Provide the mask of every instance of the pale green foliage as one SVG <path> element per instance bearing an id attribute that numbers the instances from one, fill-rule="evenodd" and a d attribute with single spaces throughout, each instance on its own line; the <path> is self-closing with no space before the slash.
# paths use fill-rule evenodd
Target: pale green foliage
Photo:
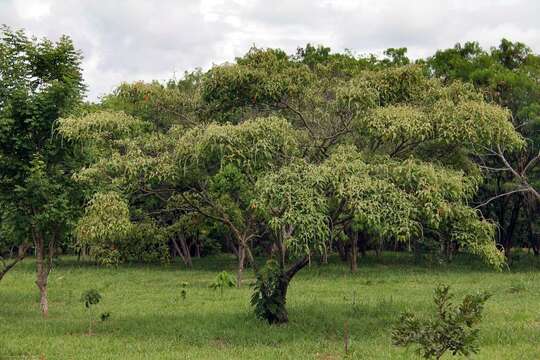
<path id="1" fill-rule="evenodd" d="M 308 253 L 313 250 L 321 250 L 330 236 L 329 220 L 331 204 L 341 204 L 337 220 L 349 217 L 357 230 L 378 238 L 405 241 L 424 236 L 426 230 L 441 232 L 471 251 L 484 257 L 487 262 L 497 267 L 504 263 L 504 258 L 493 242 L 494 226 L 465 204 L 473 195 L 479 182 L 477 178 L 465 176 L 463 172 L 447 169 L 413 159 L 399 162 L 385 157 L 365 157 L 351 146 L 341 146 L 319 167 L 301 162 L 284 167 L 278 172 L 266 175 L 257 182 L 257 197 L 253 204 L 266 219 L 273 230 L 279 234 L 287 234 L 283 240 L 293 253 Z"/>
<path id="2" fill-rule="evenodd" d="M 120 255 L 115 245 L 117 243 L 129 235 L 134 229 L 129 217 L 129 209 L 127 203 L 118 193 L 112 192 L 105 193 L 97 193 L 92 199 L 86 209 L 85 214 L 78 222 L 75 232 L 79 245 L 83 246 L 87 245 L 91 246 L 95 257 L 101 262 L 111 264 L 118 263 Z"/>
<path id="3" fill-rule="evenodd" d="M 176 173 L 170 175 L 184 177 L 190 172 L 204 172 L 230 164 L 240 169 L 242 173 L 251 178 L 258 173 L 271 167 L 276 167 L 286 162 L 290 157 L 298 154 L 295 131 L 286 120 L 276 117 L 252 119 L 239 125 L 228 124 L 224 125 L 214 124 L 194 128 L 186 131 L 178 128 L 171 130 L 171 134 L 176 140 L 175 145 L 170 158 L 165 159 L 173 162 L 175 168 L 171 167 Z"/>
<path id="4" fill-rule="evenodd" d="M 231 121 L 235 124 L 209 123 L 189 127 L 177 125 L 157 133 L 129 133 L 130 129 L 142 129 L 137 121 L 124 114 L 126 125 L 113 124 L 121 119 L 118 115 L 109 125 L 106 113 L 97 114 L 96 129 L 84 124 L 93 118 L 82 119 L 80 124 L 62 123 L 63 135 L 74 140 L 106 139 L 111 145 L 109 154 L 79 172 L 78 178 L 106 189 L 120 190 L 129 197 L 146 195 L 163 187 L 159 200 L 161 206 L 189 219 L 197 210 L 226 225 L 237 237 L 245 239 L 259 231 L 257 221 L 262 220 L 292 254 L 306 254 L 326 248 L 332 234 L 341 231 L 334 228 L 334 221 L 354 228 L 376 239 L 395 241 L 410 241 L 430 236 L 442 242 L 455 240 L 471 251 L 483 255 L 491 264 L 500 265 L 502 258 L 493 241 L 493 226 L 467 206 L 481 181 L 467 156 L 474 150 L 499 145 L 507 149 L 519 148 L 524 143 L 512 126 L 507 111 L 487 103 L 469 86 L 460 83 L 444 86 L 440 81 L 428 78 L 420 65 L 392 67 L 377 71 L 356 71 L 348 76 L 332 76 L 314 71 L 307 65 L 292 61 L 280 51 L 254 49 L 235 64 L 216 67 L 193 83 L 200 95 L 201 111 L 217 122 Z M 144 100 L 134 112 L 150 118 L 156 117 L 154 104 L 148 113 Z M 182 221 L 172 218 L 167 220 L 171 233 Z M 143 96 L 135 86 L 135 98 Z M 438 150 L 443 154 L 435 159 Z"/>
<path id="5" fill-rule="evenodd" d="M 481 145 L 487 147 L 494 147 L 499 145 L 503 148 L 511 149 L 519 149 L 524 145 L 524 141 L 514 128 L 510 120 L 510 112 L 495 105 L 488 104 L 482 101 L 464 101 L 457 103 L 447 100 L 442 100 L 435 103 L 432 110 L 433 118 L 432 122 L 433 124 L 435 138 L 450 144 L 458 143 L 467 146 Z"/>
<path id="6" fill-rule="evenodd" d="M 223 295 L 223 290 L 226 288 L 231 288 L 236 286 L 236 282 L 234 276 L 229 273 L 226 271 L 221 271 L 216 277 L 214 281 L 209 287 L 215 290 L 219 290 L 221 295 Z"/>
<path id="7" fill-rule="evenodd" d="M 403 68 L 384 70 L 375 74 L 367 73 L 365 75 L 379 91 L 379 103 L 383 106 L 372 109 L 366 116 L 357 117 L 354 122 L 355 131 L 361 143 L 377 142 L 376 148 L 393 156 L 400 155 L 415 154 L 419 146 L 435 146 L 446 145 L 465 148 L 471 151 L 478 151 L 485 147 L 493 148 L 497 146 L 511 150 L 520 148 L 524 145 L 524 141 L 514 128 L 510 119 L 510 113 L 498 106 L 486 103 L 470 86 L 459 83 L 455 83 L 448 87 L 443 86 L 440 82 L 426 78 L 417 66 L 408 66 Z"/>
<path id="8" fill-rule="evenodd" d="M 323 191 L 325 178 L 320 173 L 318 167 L 299 161 L 259 179 L 256 185 L 257 198 L 251 206 L 258 210 L 268 222 L 269 226 L 282 241 L 285 246 L 294 254 L 308 254 L 315 249 L 322 250 L 325 241 L 328 241 L 328 220 L 326 199 Z"/>
<path id="9" fill-rule="evenodd" d="M 428 120 L 427 116 L 420 110 L 414 107 L 407 105 L 391 105 L 375 109 L 362 125 L 366 126 L 365 130 L 369 136 L 381 139 L 386 142 L 393 142 L 399 139 L 415 139 L 424 140 L 433 136 L 433 130 L 431 125 Z"/>
<path id="10" fill-rule="evenodd" d="M 71 140 L 86 143 L 96 143 L 101 146 L 106 146 L 116 140 L 133 137 L 139 134 L 149 127 L 144 122 L 122 112 L 100 111 L 96 111 L 80 117 L 70 117 L 59 119 L 59 131 L 61 135 Z"/>

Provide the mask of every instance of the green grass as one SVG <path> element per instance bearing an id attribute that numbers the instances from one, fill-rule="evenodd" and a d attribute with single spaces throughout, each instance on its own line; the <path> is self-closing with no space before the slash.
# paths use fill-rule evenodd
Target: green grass
<path id="1" fill-rule="evenodd" d="M 449 266 L 415 266 L 408 256 L 387 254 L 381 260 L 370 257 L 360 260 L 359 271 L 352 276 L 346 266 L 334 258 L 330 265 L 320 266 L 315 264 L 299 273 L 293 280 L 288 295 L 289 325 L 272 327 L 255 319 L 249 306 L 250 289 L 247 285 L 240 289 L 226 289 L 222 297 L 208 287 L 220 270 L 234 271 L 234 258 L 223 256 L 195 260 L 194 270 L 185 270 L 178 264 L 166 265 L 131 265 L 118 268 L 97 268 L 88 264 L 79 264 L 72 258 L 63 258 L 49 276 L 50 318 L 43 321 L 39 314 L 34 276 L 33 260 L 29 259 L 8 274 L 0 284 L 0 359 L 310 359 L 344 359 L 343 340 L 344 321 L 349 321 L 351 345 L 348 359 L 415 359 L 414 351 L 392 346 L 390 340 L 391 327 L 401 311 L 408 310 L 423 314 L 431 313 L 433 288 L 441 281 L 450 284 L 459 297 L 476 290 L 487 290 L 494 294 L 486 305 L 485 316 L 481 326 L 481 349 L 477 359 L 540 359 L 540 269 L 537 259 L 523 258 L 512 271 L 494 272 L 475 261 L 463 259 Z M 88 288 L 97 288 L 104 298 L 95 311 L 95 317 L 106 311 L 112 313 L 109 321 L 96 323 L 93 336 L 87 335 L 88 315 L 80 300 L 81 293 Z M 182 300 L 180 294 L 182 282 L 188 282 L 186 299 Z M 253 281 L 253 275 L 247 272 L 247 282 Z"/>

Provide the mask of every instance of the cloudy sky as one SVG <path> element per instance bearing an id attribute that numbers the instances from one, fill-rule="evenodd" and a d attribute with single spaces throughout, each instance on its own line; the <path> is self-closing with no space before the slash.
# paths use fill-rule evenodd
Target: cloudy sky
<path id="1" fill-rule="evenodd" d="M 6 24 L 14 28 L 25 28 L 29 34 L 57 39 L 61 34 L 70 35 L 83 52 L 85 78 L 89 88 L 88 98 L 94 100 L 123 81 L 167 79 L 197 67 L 208 68 L 213 64 L 231 60 L 244 53 L 254 44 L 260 47 L 281 47 L 290 52 L 307 43 L 324 44 L 336 50 L 350 49 L 359 54 L 380 53 L 388 47 L 408 47 L 412 58 L 430 55 L 435 49 L 450 47 L 457 42 L 476 40 L 486 47 L 497 45 L 502 37 L 527 43 L 536 52 L 540 52 L 540 1 L 536 0 L 265 0 L 11 0 L 0 0 L 0 24 Z"/>

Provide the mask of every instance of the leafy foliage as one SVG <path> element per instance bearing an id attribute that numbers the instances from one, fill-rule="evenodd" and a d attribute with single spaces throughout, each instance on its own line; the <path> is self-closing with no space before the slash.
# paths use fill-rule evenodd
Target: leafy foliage
<path id="1" fill-rule="evenodd" d="M 448 350 L 454 355 L 460 354 L 466 356 L 478 352 L 477 340 L 478 336 L 478 329 L 474 327 L 481 321 L 484 304 L 491 296 L 487 293 L 472 295 L 467 295 L 458 307 L 451 303 L 453 296 L 448 285 L 439 285 L 435 290 L 434 301 L 437 308 L 436 317 L 430 320 L 423 320 L 410 313 L 403 313 L 392 334 L 393 344 L 400 346 L 418 345 L 418 353 L 427 359 L 431 358 L 440 359 Z"/>
<path id="2" fill-rule="evenodd" d="M 89 289 L 82 293 L 81 300 L 86 308 L 89 308 L 97 304 L 101 301 L 102 297 L 100 293 L 95 289 Z"/>
<path id="3" fill-rule="evenodd" d="M 236 286 L 236 282 L 233 276 L 226 271 L 221 271 L 216 277 L 214 281 L 209 287 L 215 290 L 219 290 L 221 295 L 223 294 L 223 290 L 226 288 L 231 288 Z"/>
<path id="4" fill-rule="evenodd" d="M 274 260 L 269 260 L 262 269 L 258 272 L 251 299 L 251 304 L 254 308 L 254 312 L 257 317 L 262 320 L 268 321 L 269 324 L 282 323 L 286 321 L 287 315 L 285 308 L 285 300 L 286 282 L 283 271 L 278 262 Z"/>

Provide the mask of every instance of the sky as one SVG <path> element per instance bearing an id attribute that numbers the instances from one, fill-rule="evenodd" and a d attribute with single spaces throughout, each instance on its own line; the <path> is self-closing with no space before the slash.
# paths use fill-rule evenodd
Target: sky
<path id="1" fill-rule="evenodd" d="M 21 0 L 0 0 L 0 24 L 5 24 L 15 29 L 24 28 L 28 34 L 55 40 L 62 34 L 69 35 L 84 55 L 83 68 L 85 80 L 88 86 L 88 99 L 94 101 L 113 90 L 121 82 L 164 80 L 181 77 L 184 72 L 199 67 L 205 69 L 243 55 L 251 46 L 264 47 L 279 47 L 291 53 L 308 43 L 325 45 L 338 52 L 348 48 L 358 55 L 377 54 L 390 47 L 407 47 L 412 58 L 428 56 L 438 49 L 451 47 L 458 42 L 477 41 L 484 47 L 497 46 L 501 38 L 527 43 L 536 53 L 540 52 L 540 0 L 277 0 Z"/>

